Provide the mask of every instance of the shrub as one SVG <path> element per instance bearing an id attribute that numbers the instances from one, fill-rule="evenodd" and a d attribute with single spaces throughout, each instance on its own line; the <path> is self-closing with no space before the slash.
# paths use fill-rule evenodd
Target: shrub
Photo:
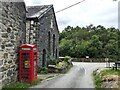
<path id="1" fill-rule="evenodd" d="M 51 60 L 47 63 L 50 65 L 56 65 L 56 60 Z"/>
<path id="2" fill-rule="evenodd" d="M 60 59 L 53 59 L 55 60 L 51 60 L 47 63 L 50 65 L 55 65 L 61 61 Z"/>
<path id="3" fill-rule="evenodd" d="M 38 73 L 43 74 L 47 74 L 48 72 L 48 68 L 46 67 L 38 67 Z"/>
<path id="4" fill-rule="evenodd" d="M 69 62 L 67 61 L 72 57 L 68 56 L 65 56 L 64 59 L 65 62 Z"/>
<path id="5" fill-rule="evenodd" d="M 57 68 L 62 68 L 66 65 L 67 67 L 67 62 L 63 61 L 61 62 L 60 62 L 57 64 L 56 65 Z"/>

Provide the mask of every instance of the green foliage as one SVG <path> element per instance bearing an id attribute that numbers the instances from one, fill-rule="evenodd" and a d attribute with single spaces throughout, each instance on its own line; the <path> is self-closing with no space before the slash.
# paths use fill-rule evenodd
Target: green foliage
<path id="1" fill-rule="evenodd" d="M 60 46 L 59 47 L 61 51 L 60 53 L 62 54 L 67 53 L 65 54 L 70 54 L 71 50 L 70 52 L 72 46 L 72 42 L 71 41 L 66 39 L 62 39 L 61 42 Z M 66 53 L 66 51 L 67 51 L 67 52 Z"/>
<path id="2" fill-rule="evenodd" d="M 46 67 L 38 67 L 38 73 L 43 74 L 47 74 L 48 72 L 48 68 Z"/>
<path id="3" fill-rule="evenodd" d="M 102 87 L 103 81 L 102 80 L 104 76 L 113 75 L 120 75 L 120 70 L 116 70 L 118 71 L 111 69 L 105 69 L 99 72 L 101 73 L 98 74 L 96 69 L 93 73 L 95 86 L 97 88 L 104 88 Z"/>
<path id="4" fill-rule="evenodd" d="M 102 79 L 99 74 L 97 75 L 96 71 L 97 71 L 96 69 L 93 73 L 94 78 L 95 88 L 101 88 L 102 84 Z"/>
<path id="5" fill-rule="evenodd" d="M 101 70 L 101 74 L 102 76 L 107 75 L 120 75 L 120 70 L 107 69 L 102 71 Z"/>
<path id="6" fill-rule="evenodd" d="M 55 60 L 50 60 L 49 63 L 49 65 L 55 65 L 61 60 L 57 59 L 53 59 Z"/>
<path id="7" fill-rule="evenodd" d="M 65 56 L 64 59 L 65 62 L 69 62 L 67 61 L 72 57 L 68 56 Z"/>
<path id="8" fill-rule="evenodd" d="M 8 90 L 14 88 L 18 88 L 19 90 L 24 88 L 27 88 L 31 86 L 31 84 L 27 83 L 22 83 L 16 82 L 18 83 L 13 83 L 8 85 L 3 88 L 4 90 Z M 19 89 L 19 88 L 20 88 L 21 89 Z"/>
<path id="9" fill-rule="evenodd" d="M 4 88 L 3 86 L 3 90 L 25 90 L 30 87 L 38 84 L 42 81 L 42 79 L 38 79 L 36 80 L 35 80 L 31 83 L 20 82 L 12 83 L 8 85 L 7 84 Z"/>
<path id="10" fill-rule="evenodd" d="M 60 58 L 62 59 L 53 60 L 55 61 L 50 64 L 55 65 L 55 67 L 51 68 L 49 66 L 48 71 L 49 72 L 52 73 L 50 72 L 54 73 L 52 72 L 57 73 L 64 73 L 68 71 L 72 66 L 72 63 L 68 63 L 68 60 L 72 57 L 69 56 L 64 57 L 66 58 Z"/>
<path id="11" fill-rule="evenodd" d="M 90 56 L 90 58 L 113 58 L 118 59 L 118 57 L 120 53 L 120 46 L 118 46 L 120 42 L 120 40 L 118 39 L 120 36 L 120 32 L 119 30 L 112 27 L 110 28 L 106 28 L 100 25 L 99 25 L 96 27 L 91 24 L 91 25 L 84 27 L 80 28 L 82 27 L 76 26 L 78 27 L 73 27 L 69 26 L 64 29 L 60 34 L 60 45 L 59 43 L 60 51 L 60 56 L 68 56 L 81 58 L 85 58 L 85 56 Z"/>
<path id="12" fill-rule="evenodd" d="M 63 61 L 61 62 L 60 62 L 57 64 L 56 65 L 57 68 L 64 68 L 62 67 L 67 66 L 67 62 Z"/>

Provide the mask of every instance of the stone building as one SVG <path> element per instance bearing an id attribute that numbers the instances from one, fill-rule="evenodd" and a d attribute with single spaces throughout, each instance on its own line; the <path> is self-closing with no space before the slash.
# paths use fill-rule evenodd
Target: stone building
<path id="1" fill-rule="evenodd" d="M 19 60 L 18 62 L 19 50 L 19 46 L 24 43 L 25 43 L 25 37 L 26 21 L 26 10 L 25 3 L 23 2 L 0 2 L 0 87 L 2 82 L 2 85 L 8 84 L 9 83 L 14 82 L 18 80 L 18 64 Z"/>
<path id="2" fill-rule="evenodd" d="M 58 29 L 55 15 L 53 5 L 34 6 L 27 7 L 27 10 L 24 2 L 1 2 L 0 0 L 0 88 L 2 83 L 2 87 L 3 86 L 12 82 L 16 82 L 18 80 L 19 70 L 19 49 L 20 45 L 24 44 L 28 44 L 28 43 L 32 44 L 36 44 L 38 46 L 39 54 L 39 66 L 44 66 L 48 65 L 48 61 L 51 60 L 58 58 L 59 54 L 58 44 L 59 38 L 59 33 Z M 26 15 L 27 12 L 27 17 Z"/>
<path id="3" fill-rule="evenodd" d="M 26 43 L 32 44 L 36 44 L 38 46 L 39 56 L 38 54 L 39 58 L 39 66 L 47 66 L 50 60 L 53 60 L 58 58 L 59 54 L 58 52 L 59 52 L 58 46 L 59 40 L 59 33 L 57 24 L 55 15 L 53 5 L 44 5 L 40 6 L 31 6 L 27 7 L 27 14 L 26 29 L 27 27 L 26 32 Z"/>

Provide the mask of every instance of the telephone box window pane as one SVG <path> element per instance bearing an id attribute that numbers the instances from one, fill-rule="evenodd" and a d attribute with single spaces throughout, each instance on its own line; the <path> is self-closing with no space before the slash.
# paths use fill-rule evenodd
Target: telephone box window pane
<path id="1" fill-rule="evenodd" d="M 34 61 L 36 61 L 37 57 L 37 53 L 34 53 Z"/>
<path id="2" fill-rule="evenodd" d="M 33 48 L 33 50 L 37 50 L 37 48 Z"/>
<path id="3" fill-rule="evenodd" d="M 31 50 L 31 48 L 22 48 L 22 50 Z"/>
<path id="4" fill-rule="evenodd" d="M 22 59 L 29 59 L 29 53 L 22 53 Z"/>
<path id="5" fill-rule="evenodd" d="M 29 62 L 30 58 L 30 54 L 28 53 L 22 53 L 22 61 L 23 69 L 26 69 L 30 67 L 30 60 Z"/>

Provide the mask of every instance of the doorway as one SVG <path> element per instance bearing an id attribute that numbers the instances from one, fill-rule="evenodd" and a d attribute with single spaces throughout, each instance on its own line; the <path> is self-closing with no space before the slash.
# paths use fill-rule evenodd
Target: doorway
<path id="1" fill-rule="evenodd" d="M 43 49 L 42 60 L 42 67 L 45 67 L 46 59 L 46 51 L 47 50 Z"/>

